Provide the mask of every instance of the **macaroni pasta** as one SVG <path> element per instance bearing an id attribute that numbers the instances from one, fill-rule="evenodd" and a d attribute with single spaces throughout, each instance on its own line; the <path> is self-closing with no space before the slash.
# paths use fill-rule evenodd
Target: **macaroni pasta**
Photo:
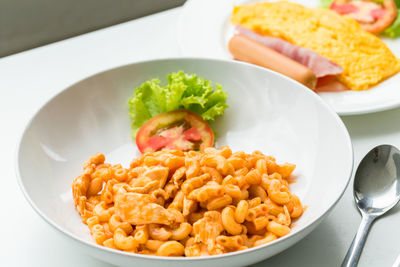
<path id="1" fill-rule="evenodd" d="M 95 154 L 84 164 L 83 173 L 73 180 L 72 189 L 75 206 L 83 221 L 88 227 L 96 243 L 111 248 L 136 253 L 164 256 L 185 256 L 190 257 L 225 253 L 265 244 L 290 233 L 293 221 L 301 216 L 304 210 L 299 198 L 290 192 L 288 179 L 295 168 L 293 164 L 277 164 L 274 158 L 257 151 L 247 154 L 241 151 L 233 153 L 226 145 L 220 149 L 208 148 L 202 153 L 193 151 L 185 152 L 174 150 L 146 153 L 132 161 L 129 168 L 124 168 L 119 164 L 114 165 L 106 163 L 104 155 L 99 153 Z"/>

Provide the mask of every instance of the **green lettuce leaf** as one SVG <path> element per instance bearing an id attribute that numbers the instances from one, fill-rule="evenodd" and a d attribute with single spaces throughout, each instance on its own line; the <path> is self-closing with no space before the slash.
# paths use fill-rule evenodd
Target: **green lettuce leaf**
<path id="1" fill-rule="evenodd" d="M 325 8 L 329 8 L 333 1 L 334 0 L 320 0 L 320 7 Z"/>
<path id="2" fill-rule="evenodd" d="M 399 15 L 400 9 L 397 9 L 397 16 L 393 23 L 392 22 L 391 26 L 384 30 L 381 34 L 383 36 L 391 38 L 395 38 L 400 36 L 400 17 Z M 400 3 L 398 4 L 400 1 L 397 1 L 396 0 L 396 5 L 397 3 L 399 8 Z"/>
<path id="3" fill-rule="evenodd" d="M 195 112 L 201 116 L 208 122 L 214 120 L 217 115 L 222 115 L 228 106 L 226 103 L 227 97 L 227 93 L 222 90 L 222 86 L 216 83 L 215 90 L 211 81 L 206 80 L 194 74 L 187 74 L 182 71 L 170 74 L 167 78 L 168 84 L 164 86 L 159 85 L 161 84 L 160 79 L 154 79 L 143 83 L 135 89 L 132 97 L 128 99 L 129 115 L 131 120 L 132 136 L 134 137 L 141 126 L 149 119 L 161 113 L 176 110 L 182 108 Z"/>

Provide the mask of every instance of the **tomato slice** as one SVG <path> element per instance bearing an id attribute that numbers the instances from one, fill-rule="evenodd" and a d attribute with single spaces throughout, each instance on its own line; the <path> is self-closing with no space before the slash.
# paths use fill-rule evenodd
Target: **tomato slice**
<path id="1" fill-rule="evenodd" d="M 370 0 L 334 0 L 329 8 L 340 14 L 345 15 L 349 15 L 359 23 L 363 29 L 369 32 L 376 34 L 381 32 L 391 25 L 396 17 L 397 13 L 397 8 L 395 2 L 392 0 L 383 0 L 383 4 L 380 4 Z"/>
<path id="2" fill-rule="evenodd" d="M 141 153 L 152 152 L 164 149 L 177 149 L 185 151 L 192 150 L 198 150 L 202 151 L 207 147 L 213 146 L 214 140 L 214 135 L 209 125 L 197 114 L 187 110 L 182 109 L 160 114 L 145 122 L 139 130 L 136 136 L 136 144 Z"/>

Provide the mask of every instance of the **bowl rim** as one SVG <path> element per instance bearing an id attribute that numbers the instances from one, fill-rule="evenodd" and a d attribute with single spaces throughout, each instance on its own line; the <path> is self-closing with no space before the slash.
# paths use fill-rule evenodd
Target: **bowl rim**
<path id="1" fill-rule="evenodd" d="M 274 71 L 251 64 L 232 60 L 198 57 L 167 57 L 169 58 L 154 59 L 137 61 L 127 64 L 120 65 L 91 74 L 79 80 L 60 90 L 43 103 L 37 111 L 33 113 L 24 127 L 22 132 L 18 138 L 17 145 L 14 154 L 14 160 L 15 172 L 18 184 L 25 198 L 31 206 L 41 218 L 59 232 L 73 240 L 92 249 L 99 249 L 105 252 L 134 258 L 138 257 L 144 260 L 173 261 L 198 261 L 211 260 L 241 255 L 263 249 L 267 247 L 276 245 L 301 234 L 304 231 L 321 222 L 337 204 L 344 194 L 353 174 L 354 166 L 354 150 L 348 130 L 339 116 L 330 106 L 311 90 L 300 83 Z M 294 84 L 296 84 L 297 90 L 302 90 L 324 106 L 333 117 L 344 134 L 346 146 L 350 153 L 350 158 L 347 181 L 341 185 L 340 193 L 332 204 L 317 218 L 313 220 L 299 231 L 292 232 L 269 243 L 239 251 L 232 252 L 216 255 L 193 257 L 170 257 L 132 253 L 101 246 L 94 242 L 90 242 L 79 237 L 69 231 L 64 229 L 51 219 L 45 215 L 30 197 L 22 180 L 19 162 L 21 145 L 27 131 L 38 114 L 51 102 L 60 95 L 76 85 L 86 80 L 105 73 L 130 66 L 165 61 L 199 61 L 241 65 L 265 71 L 282 79 L 285 79 Z"/>

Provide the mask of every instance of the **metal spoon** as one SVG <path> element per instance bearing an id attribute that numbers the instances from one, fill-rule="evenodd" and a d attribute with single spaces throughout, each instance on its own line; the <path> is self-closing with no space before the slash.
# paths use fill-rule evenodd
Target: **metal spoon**
<path id="1" fill-rule="evenodd" d="M 396 205 L 400 199 L 400 151 L 396 148 L 390 145 L 382 145 L 374 148 L 363 158 L 357 170 L 354 181 L 354 196 L 356 204 L 362 216 L 362 221 L 355 237 L 342 263 L 342 267 L 352 267 L 357 265 L 367 234 L 372 222 L 378 217 L 384 214 Z"/>

